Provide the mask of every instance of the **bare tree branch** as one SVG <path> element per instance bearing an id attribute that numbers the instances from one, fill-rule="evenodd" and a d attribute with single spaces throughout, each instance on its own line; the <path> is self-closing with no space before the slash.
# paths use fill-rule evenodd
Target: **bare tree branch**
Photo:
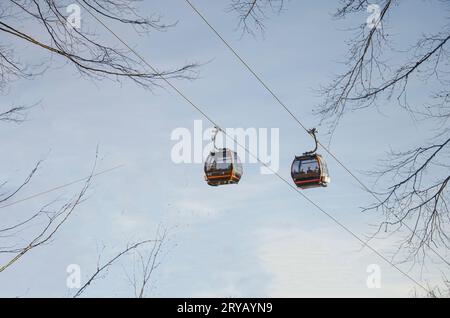
<path id="1" fill-rule="evenodd" d="M 448 174 L 448 164 L 439 162 L 438 158 L 445 153 L 449 154 L 450 137 L 442 143 L 430 145 L 426 147 L 421 147 L 402 153 L 392 153 L 385 168 L 373 173 L 379 178 L 386 178 L 395 182 L 386 192 L 382 193 L 384 200 L 369 207 L 365 210 L 382 210 L 387 220 L 381 223 L 377 232 L 378 233 L 383 229 L 387 231 L 400 229 L 405 222 L 413 221 L 412 230 L 401 245 L 411 251 L 410 257 L 423 257 L 431 246 L 444 246 L 447 250 L 450 246 L 448 233 L 450 229 L 450 218 L 448 201 L 450 174 Z M 436 177 L 430 177 L 428 173 L 435 166 L 442 167 Z"/>
<path id="2" fill-rule="evenodd" d="M 255 31 L 260 31 L 258 32 L 264 33 L 265 27 L 264 21 L 268 19 L 267 11 L 275 12 L 279 13 L 283 8 L 284 4 L 284 0 L 232 0 L 228 8 L 228 12 L 234 12 L 238 14 L 239 22 L 238 27 L 242 29 L 243 34 L 247 33 L 250 34 L 255 35 Z"/>
<path id="3" fill-rule="evenodd" d="M 97 263 L 97 267 L 93 274 L 91 274 L 87 280 L 75 294 L 73 297 L 77 298 L 83 295 L 88 287 L 113 265 L 124 256 L 134 252 L 139 258 L 140 263 L 137 265 L 142 266 L 138 279 L 136 272 L 134 272 L 133 277 L 130 281 L 133 285 L 136 297 L 141 298 L 145 296 L 145 292 L 149 285 L 152 274 L 157 269 L 160 264 L 158 255 L 161 251 L 161 248 L 166 238 L 167 233 L 165 230 L 162 234 L 158 233 L 156 239 L 140 241 L 140 242 L 132 244 L 128 244 L 126 248 L 107 261 L 103 264 Z M 150 252 L 144 252 L 139 249 L 151 244 Z M 132 264 L 136 269 L 136 263 Z"/>
<path id="4" fill-rule="evenodd" d="M 136 298 L 144 298 L 147 290 L 150 284 L 152 275 L 156 269 L 160 266 L 159 255 L 161 251 L 164 242 L 165 242 L 167 234 L 167 229 L 163 229 L 162 234 L 158 228 L 157 236 L 157 240 L 155 240 L 153 245 L 150 251 L 146 251 L 142 252 L 136 249 L 136 253 L 138 257 L 138 264 L 139 268 L 137 271 L 135 266 L 134 268 L 132 284 L 134 288 Z"/>
<path id="5" fill-rule="evenodd" d="M 387 184 L 380 194 L 382 199 L 365 210 L 382 210 L 386 218 L 380 225 L 376 234 L 382 230 L 389 231 L 399 231 L 405 223 L 412 223 L 411 230 L 399 247 L 409 250 L 411 259 L 423 258 L 431 248 L 436 249 L 440 247 L 446 250 L 450 247 L 449 241 L 450 219 L 448 207 L 449 190 L 448 185 L 450 179 L 448 162 L 449 152 L 450 84 L 450 25 L 441 26 L 435 34 L 417 35 L 417 39 L 409 49 L 397 48 L 385 32 L 389 17 L 394 15 L 394 9 L 402 8 L 399 0 L 380 0 L 371 3 L 378 4 L 381 8 L 379 20 L 374 27 L 369 28 L 366 23 L 360 25 L 355 35 L 349 42 L 348 58 L 344 64 L 344 71 L 333 80 L 331 84 L 320 89 L 325 99 L 317 112 L 323 122 L 329 125 L 332 135 L 341 119 L 347 112 L 370 107 L 378 107 L 378 100 L 390 100 L 394 97 L 400 106 L 410 114 L 435 121 L 437 130 L 427 145 L 418 146 L 407 151 L 390 153 L 384 166 L 372 173 L 380 183 Z M 434 83 L 430 92 L 433 102 L 413 106 L 406 96 L 411 80 L 420 81 L 425 91 L 428 83 Z M 370 2 L 362 0 L 343 0 L 335 15 L 338 18 L 344 18 L 351 14 L 366 12 Z M 448 1 L 434 1 L 434 5 L 448 6 Z M 396 57 L 393 63 L 387 62 L 393 53 Z"/>
<path id="6" fill-rule="evenodd" d="M 60 56 L 62 60 L 71 63 L 83 75 L 97 79 L 107 78 L 116 80 L 129 79 L 144 87 L 158 86 L 158 81 L 161 76 L 168 78 L 185 78 L 190 79 L 194 77 L 196 64 L 191 63 L 172 70 L 162 71 L 157 74 L 146 69 L 145 65 L 131 57 L 128 51 L 119 49 L 102 43 L 96 35 L 88 32 L 86 28 L 77 29 L 69 24 L 65 15 L 65 10 L 72 1 L 62 1 L 46 0 L 42 1 L 30 0 L 7 0 L 0 3 L 0 31 L 13 43 L 0 48 L 0 88 L 4 87 L 14 78 L 32 77 L 37 74 L 41 74 L 49 64 L 31 67 L 21 65 L 14 57 L 18 56 L 19 48 L 28 43 L 39 49 L 48 56 Z M 143 32 L 151 30 L 164 31 L 172 25 L 161 23 L 160 17 L 144 18 L 137 15 L 134 5 L 138 1 L 132 0 L 120 0 L 116 1 L 104 0 L 83 0 L 84 4 L 97 13 L 110 20 L 120 23 L 131 25 Z M 35 35 L 21 29 L 17 20 L 30 20 L 36 27 Z"/>
<path id="7" fill-rule="evenodd" d="M 32 170 L 26 178 L 15 190 L 8 194 L 4 194 L 0 193 L 0 203 L 4 203 L 5 202 L 13 197 L 29 183 L 41 164 L 42 162 L 43 161 L 39 161 Z M 0 185 L 0 188 L 8 183 L 6 181 Z"/>
<path id="8" fill-rule="evenodd" d="M 18 124 L 23 122 L 24 121 L 25 121 L 26 116 L 25 111 L 28 110 L 28 107 L 20 106 L 15 106 L 17 107 L 13 107 L 6 111 L 0 112 L 0 122 L 10 122 Z"/>
<path id="9" fill-rule="evenodd" d="M 93 173 L 95 172 L 95 163 L 90 176 L 86 181 L 82 189 L 72 200 L 65 204 L 55 211 L 49 211 L 48 209 L 51 204 L 46 205 L 37 213 L 27 219 L 16 224 L 2 229 L 0 231 L 1 237 L 6 238 L 16 237 L 17 233 L 26 229 L 25 226 L 30 224 L 30 222 L 41 216 L 45 217 L 46 221 L 41 230 L 30 239 L 28 239 L 28 243 L 10 248 L 6 247 L 0 247 L 0 254 L 16 254 L 12 258 L 3 265 L 0 266 L 0 273 L 4 271 L 15 263 L 27 253 L 31 250 L 49 243 L 55 235 L 71 215 L 77 206 L 82 203 L 85 195 L 91 183 Z M 27 184 L 33 174 L 31 174 L 24 184 Z"/>

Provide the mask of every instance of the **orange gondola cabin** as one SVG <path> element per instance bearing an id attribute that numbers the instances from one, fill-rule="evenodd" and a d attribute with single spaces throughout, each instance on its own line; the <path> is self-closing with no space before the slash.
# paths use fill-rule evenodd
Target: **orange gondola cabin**
<path id="1" fill-rule="evenodd" d="M 243 173 L 242 165 L 236 152 L 229 149 L 224 148 L 222 149 L 217 149 L 211 152 L 207 158 L 204 165 L 205 179 L 208 185 L 213 186 L 217 186 L 231 184 L 238 184 L 240 180 Z"/>
<path id="2" fill-rule="evenodd" d="M 324 160 L 321 155 L 317 154 L 312 154 L 310 155 L 306 154 L 302 156 L 296 156 L 292 164 L 291 169 L 291 175 L 293 180 L 297 187 L 304 189 L 314 188 L 321 187 L 327 187 L 330 182 L 330 178 L 327 166 Z"/>
<path id="3" fill-rule="evenodd" d="M 330 177 L 326 162 L 321 155 L 316 153 L 318 147 L 318 143 L 316 135 L 317 130 L 314 128 L 308 131 L 314 139 L 315 143 L 315 147 L 313 151 L 307 152 L 300 156 L 296 156 L 291 167 L 291 177 L 298 188 L 305 189 L 323 187 L 327 187 L 330 182 Z"/>

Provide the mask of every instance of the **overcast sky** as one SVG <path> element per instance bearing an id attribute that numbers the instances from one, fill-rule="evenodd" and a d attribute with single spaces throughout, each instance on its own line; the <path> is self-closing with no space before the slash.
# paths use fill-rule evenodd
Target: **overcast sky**
<path id="1" fill-rule="evenodd" d="M 229 297 L 304 296 L 342 296 L 373 297 L 409 296 L 416 286 L 407 278 L 359 243 L 275 176 L 260 174 L 259 164 L 244 164 L 244 175 L 239 186 L 211 188 L 203 181 L 203 164 L 174 164 L 171 159 L 171 151 L 176 142 L 170 139 L 173 130 L 183 127 L 193 131 L 194 121 L 204 119 L 171 89 L 156 88 L 150 92 L 127 82 L 121 84 L 111 81 L 94 82 L 81 77 L 73 67 L 55 57 L 54 67 L 35 80 L 15 82 L 7 96 L 1 97 L 1 105 L 41 103 L 30 112 L 26 122 L 20 126 L 1 124 L 0 177 L 10 181 L 11 188 L 26 176 L 37 160 L 45 158 L 42 167 L 19 197 L 25 197 L 88 175 L 94 160 L 97 144 L 100 154 L 99 171 L 123 164 L 122 168 L 95 178 L 88 200 L 79 207 L 49 245 L 32 251 L 0 276 L 0 296 L 50 296 L 63 297 L 74 293 L 66 287 L 66 269 L 69 264 L 80 264 L 83 280 L 94 270 L 99 253 L 106 259 L 133 241 L 154 237 L 159 225 L 169 228 L 169 238 L 148 296 L 158 297 L 213 296 Z M 196 62 L 203 63 L 196 81 L 175 81 L 176 85 L 223 127 L 236 128 L 278 128 L 280 140 L 280 174 L 290 181 L 290 165 L 294 156 L 312 148 L 311 140 L 210 31 L 183 0 L 143 1 L 140 15 L 159 13 L 169 22 L 178 21 L 177 25 L 166 32 L 140 36 L 131 28 L 114 25 L 116 31 L 151 63 L 161 69 Z M 346 50 L 345 42 L 352 34 L 344 29 L 365 22 L 367 15 L 357 15 L 346 21 L 337 21 L 331 17 L 338 1 L 288 1 L 281 15 L 270 15 L 264 36 L 241 36 L 235 14 L 227 12 L 225 2 L 195 0 L 195 4 L 279 95 L 282 99 L 308 127 L 318 126 L 319 119 L 312 112 L 322 99 L 314 89 L 329 82 L 343 67 L 336 62 L 343 60 Z M 405 149 L 430 136 L 422 133 L 430 128 L 424 123 L 416 123 L 394 102 L 382 106 L 383 115 L 375 110 L 366 110 L 348 115 L 342 122 L 332 140 L 331 149 L 365 182 L 372 184 L 373 180 L 362 172 L 373 169 L 389 149 Z M 371 196 L 366 193 L 330 158 L 326 156 L 332 179 L 331 187 L 305 192 L 316 202 L 361 237 L 371 234 L 382 217 L 375 213 L 362 213 L 360 207 L 373 203 Z M 422 32 L 439 30 L 443 10 L 436 2 L 415 0 L 401 3 L 390 20 L 389 31 L 399 41 L 406 44 Z M 132 258 L 125 258 L 86 291 L 86 296 L 133 296 L 132 288 L 126 278 Z M 0 210 L 2 225 L 32 213 L 50 201 L 71 198 L 83 185 L 76 185 Z M 433 262 L 422 271 L 405 263 L 399 266 L 424 285 L 439 280 L 443 266 Z M 385 240 L 375 240 L 370 243 L 386 256 L 392 257 L 401 234 Z M 381 269 L 381 289 L 369 289 L 366 284 L 369 264 L 378 264 Z M 82 27 L 100 32 L 103 40 L 120 45 L 82 11 Z M 42 58 L 38 49 L 30 46 L 21 58 L 38 61 Z M 419 84 L 413 84 L 413 96 L 417 102 L 429 96 L 421 93 Z M 318 127 L 326 143 L 325 127 Z M 209 122 L 203 121 L 203 130 L 210 128 Z"/>

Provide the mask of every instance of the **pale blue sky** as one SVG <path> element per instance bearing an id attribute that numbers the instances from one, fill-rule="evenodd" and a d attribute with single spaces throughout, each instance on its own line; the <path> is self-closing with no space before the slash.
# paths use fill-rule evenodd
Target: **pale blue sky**
<path id="1" fill-rule="evenodd" d="M 83 278 L 94 270 L 98 253 L 96 246 L 107 245 L 103 255 L 107 258 L 131 241 L 152 237 L 159 223 L 171 228 L 170 239 L 164 251 L 164 258 L 149 296 L 288 296 L 409 296 L 414 284 L 368 250 L 361 251 L 358 242 L 342 230 L 274 176 L 260 175 L 258 164 L 244 165 L 245 174 L 239 186 L 209 188 L 203 180 L 202 165 L 175 165 L 170 161 L 171 133 L 177 127 L 193 128 L 194 120 L 203 118 L 173 91 L 156 88 L 152 93 L 129 83 L 118 84 L 111 81 L 94 82 L 81 78 L 73 68 L 56 59 L 54 64 L 62 67 L 50 70 L 38 79 L 13 83 L 10 94 L 0 99 L 2 104 L 43 102 L 32 111 L 24 125 L 0 125 L 1 140 L 0 176 L 18 182 L 26 175 L 36 161 L 45 157 L 45 162 L 31 184 L 20 195 L 24 197 L 87 175 L 93 162 L 96 146 L 100 146 L 100 170 L 121 164 L 125 167 L 96 179 L 88 200 L 79 207 L 50 245 L 33 251 L 5 273 L 0 274 L 0 296 L 65 296 L 68 292 L 66 285 L 66 267 L 71 263 L 81 264 Z M 179 21 L 178 25 L 167 32 L 141 37 L 123 26 L 113 28 L 150 62 L 159 68 L 181 65 L 186 62 L 210 62 L 202 66 L 198 80 L 175 83 L 223 127 L 280 128 L 280 174 L 290 179 L 290 166 L 293 156 L 311 148 L 311 140 L 252 77 L 182 0 L 144 1 L 141 14 L 161 13 L 168 21 Z M 226 12 L 226 2 L 193 1 L 307 126 L 314 127 L 319 121 L 311 112 L 321 99 L 313 89 L 327 83 L 342 68 L 336 62 L 344 58 L 346 51 L 345 41 L 351 34 L 341 30 L 365 22 L 366 16 L 358 15 L 346 21 L 336 21 L 331 16 L 338 1 L 290 1 L 280 16 L 270 16 L 264 38 L 247 36 L 241 39 L 235 15 Z M 368 184 L 373 180 L 358 172 L 372 169 L 390 148 L 404 149 L 430 136 L 420 133 L 430 128 L 424 123 L 415 123 L 394 103 L 383 105 L 384 117 L 372 109 L 350 114 L 342 122 L 333 139 L 332 150 Z M 326 156 L 333 181 L 329 188 L 306 192 L 310 197 L 359 235 L 370 234 L 381 215 L 361 213 L 359 208 L 373 202 L 334 161 Z M 405 44 L 423 32 L 439 30 L 442 19 L 441 8 L 432 2 L 415 0 L 402 3 L 390 22 L 391 32 Z M 132 296 L 132 288 L 123 275 L 131 259 L 126 259 L 90 288 L 85 296 Z M 1 210 L 1 220 L 12 221 L 35 210 L 55 198 L 67 198 L 79 189 L 78 185 Z M 445 268 L 437 263 L 426 268 L 421 275 L 416 267 L 409 273 L 422 283 L 435 282 Z M 382 271 L 382 288 L 377 290 L 366 288 L 366 269 L 369 264 L 380 264 Z M 371 244 L 387 256 L 394 254 L 399 235 L 387 240 L 375 240 Z M 82 15 L 83 27 L 103 32 L 102 28 Z M 36 48 L 30 47 L 23 56 L 38 61 L 40 57 Z M 428 96 L 414 88 L 414 101 L 421 101 Z M 115 40 L 105 34 L 104 39 Z M 402 269 L 409 270 L 407 263 Z"/>

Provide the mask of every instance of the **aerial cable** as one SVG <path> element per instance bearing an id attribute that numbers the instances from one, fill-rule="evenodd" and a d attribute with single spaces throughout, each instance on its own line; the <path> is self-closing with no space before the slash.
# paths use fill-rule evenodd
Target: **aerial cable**
<path id="1" fill-rule="evenodd" d="M 262 165 L 277 176 L 280 180 L 288 185 L 291 189 L 295 191 L 316 208 L 330 219 L 341 228 L 356 239 L 364 246 L 368 248 L 386 262 L 426 292 L 428 292 L 428 289 L 403 270 L 393 263 L 378 251 L 362 239 L 336 218 L 329 213 L 307 196 L 299 190 L 277 172 L 272 169 L 269 165 L 260 160 L 260 158 L 252 153 L 248 148 L 241 144 L 235 139 L 230 137 L 227 132 L 222 130 L 226 136 L 235 141 L 237 145 L 241 148 L 250 156 L 257 160 Z M 158 77 L 174 90 L 195 109 L 216 127 L 219 128 L 221 127 L 199 107 L 192 101 L 179 89 L 160 73 L 139 54 L 133 49 L 113 31 L 98 17 L 91 12 L 86 6 L 82 4 L 80 0 L 76 0 L 77 3 L 87 11 L 89 15 L 93 17 L 97 21 L 117 39 L 123 44 L 141 60 L 145 64 L 158 75 Z"/>
<path id="2" fill-rule="evenodd" d="M 214 27 L 208 20 L 205 15 L 200 12 L 193 4 L 190 0 L 185 0 L 186 2 L 193 10 L 204 22 L 210 29 L 232 53 L 254 77 L 268 92 L 277 102 L 290 116 L 300 127 L 313 137 L 316 135 L 311 135 L 310 131 L 290 109 L 269 86 L 237 52 Z M 372 190 L 351 171 L 327 146 L 316 140 L 318 145 L 322 147 L 351 177 L 367 192 L 379 202 L 383 207 L 386 204 L 383 200 L 379 198 L 377 194 Z M 390 212 L 399 220 L 401 224 L 405 226 L 412 234 L 420 239 L 419 235 L 394 212 Z M 428 243 L 426 243 L 427 247 L 445 263 L 450 264 L 446 259 L 442 256 Z"/>

